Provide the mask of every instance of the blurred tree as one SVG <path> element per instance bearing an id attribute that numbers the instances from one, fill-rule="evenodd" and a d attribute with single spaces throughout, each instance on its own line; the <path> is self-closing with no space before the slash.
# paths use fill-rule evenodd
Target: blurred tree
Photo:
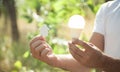
<path id="1" fill-rule="evenodd" d="M 16 12 L 15 1 L 13 0 L 3 0 L 3 4 L 5 9 L 6 9 L 6 11 L 8 14 L 10 18 L 11 24 L 11 28 L 12 40 L 14 41 L 18 41 L 19 39 L 19 31 L 17 25 L 17 17 Z M 7 17 L 6 14 L 5 17 Z"/>

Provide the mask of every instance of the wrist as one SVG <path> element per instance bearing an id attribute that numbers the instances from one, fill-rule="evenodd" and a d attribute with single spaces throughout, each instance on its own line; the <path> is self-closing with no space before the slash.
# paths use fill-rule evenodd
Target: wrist
<path id="1" fill-rule="evenodd" d="M 104 54 L 103 52 L 99 59 L 96 67 L 95 68 L 99 70 L 103 70 L 103 66 L 105 65 L 106 61 L 106 56 Z"/>
<path id="2" fill-rule="evenodd" d="M 56 59 L 54 63 L 51 65 L 54 67 L 58 67 L 58 68 L 62 67 L 62 61 L 60 57 L 58 56 L 60 55 L 55 55 Z"/>
<path id="3" fill-rule="evenodd" d="M 70 61 L 71 57 L 70 55 L 57 55 L 57 63 L 55 67 L 57 67 L 65 70 L 69 70 L 70 66 L 69 68 L 70 65 L 67 63 L 70 63 L 71 59 Z"/>
<path id="4" fill-rule="evenodd" d="M 106 69 L 110 67 L 111 66 L 112 66 L 111 58 L 107 56 L 104 54 L 103 55 L 101 60 L 101 64 L 100 69 L 104 71 L 108 71 Z"/>

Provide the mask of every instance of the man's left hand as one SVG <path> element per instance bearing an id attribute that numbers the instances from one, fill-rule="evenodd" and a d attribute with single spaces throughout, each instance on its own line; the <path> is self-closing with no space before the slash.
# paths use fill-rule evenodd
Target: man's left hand
<path id="1" fill-rule="evenodd" d="M 99 68 L 101 65 L 102 67 L 102 61 L 103 55 L 104 55 L 102 51 L 94 45 L 90 43 L 88 43 L 78 39 L 72 39 L 74 40 L 70 43 L 69 44 L 69 48 L 70 52 L 72 55 L 79 63 L 84 65 L 88 67 L 92 67 Z M 77 46 L 80 46 L 84 49 L 81 49 Z"/>

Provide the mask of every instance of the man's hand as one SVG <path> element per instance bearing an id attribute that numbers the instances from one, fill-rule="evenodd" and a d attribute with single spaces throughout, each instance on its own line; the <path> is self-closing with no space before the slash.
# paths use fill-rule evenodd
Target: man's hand
<path id="1" fill-rule="evenodd" d="M 41 36 L 36 36 L 38 37 L 33 38 L 30 43 L 30 49 L 33 57 L 50 65 L 53 66 L 61 68 L 68 70 L 72 72 L 89 72 L 90 70 L 90 69 L 78 63 L 72 56 L 67 54 L 68 55 L 54 55 L 50 46 L 46 43 L 45 38 Z"/>
<path id="2" fill-rule="evenodd" d="M 33 57 L 40 60 L 41 61 L 42 61 L 50 65 L 55 66 L 59 65 L 58 62 L 59 64 L 58 60 L 59 61 L 57 57 L 53 54 L 51 47 L 46 43 L 45 38 L 41 36 L 36 36 L 38 37 L 33 38 L 30 43 L 30 49 Z"/>
<path id="3" fill-rule="evenodd" d="M 69 48 L 70 52 L 72 55 L 79 63 L 84 65 L 88 67 L 94 67 L 98 68 L 102 66 L 102 59 L 103 55 L 102 51 L 98 49 L 95 45 L 88 43 L 82 41 L 78 39 L 74 39 L 71 44 L 70 42 L 69 44 Z M 78 48 L 78 45 L 84 48 L 86 50 L 82 50 Z"/>

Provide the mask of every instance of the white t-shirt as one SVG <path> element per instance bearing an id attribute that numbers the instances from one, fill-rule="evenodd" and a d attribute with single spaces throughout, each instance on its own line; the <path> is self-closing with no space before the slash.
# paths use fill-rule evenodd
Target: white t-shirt
<path id="1" fill-rule="evenodd" d="M 112 57 L 115 58 L 120 59 L 120 0 L 116 0 L 114 1 L 110 1 L 102 5 L 99 10 L 96 16 L 94 31 L 95 32 L 99 33 L 104 35 L 105 40 L 105 44 L 103 45 L 105 45 L 104 49 L 105 47 L 104 51 L 107 55 Z"/>

